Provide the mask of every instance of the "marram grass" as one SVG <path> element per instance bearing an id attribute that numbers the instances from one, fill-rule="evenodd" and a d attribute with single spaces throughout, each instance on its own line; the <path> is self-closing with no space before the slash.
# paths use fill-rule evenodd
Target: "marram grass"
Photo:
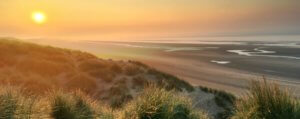
<path id="1" fill-rule="evenodd" d="M 49 92 L 42 96 L 32 96 L 34 95 L 27 96 L 20 90 L 21 88 L 10 86 L 1 87 L 0 94 L 0 119 L 38 119 L 42 118 L 61 119 L 204 119 L 208 118 L 207 114 L 203 112 L 193 108 L 190 100 L 186 97 L 179 96 L 173 91 L 167 91 L 163 89 L 153 86 L 146 88 L 144 92 L 137 98 L 129 102 L 125 107 L 118 109 L 114 109 L 98 101 L 94 100 L 83 93 L 79 91 L 72 92 L 56 91 Z"/>
<path id="2" fill-rule="evenodd" d="M 84 100 L 84 99 L 76 94 L 71 94 L 59 92 L 55 92 L 52 98 L 51 105 L 51 116 L 56 119 L 93 119 L 95 116 L 95 112 L 93 111 L 89 102 Z"/>
<path id="3" fill-rule="evenodd" d="M 127 105 L 123 113 L 124 113 L 122 119 L 134 119 L 206 119 L 208 118 L 207 114 L 199 110 L 193 108 L 191 101 L 189 98 L 179 95 L 177 95 L 177 93 L 170 91 L 165 91 L 167 90 L 160 88 L 155 87 L 157 86 L 149 86 L 149 87 L 145 89 L 143 93 L 138 97 Z"/>
<path id="4" fill-rule="evenodd" d="M 35 108 L 34 110 L 35 104 L 35 100 L 32 96 L 28 95 L 22 95 L 22 92 L 20 88 L 13 88 L 9 86 L 1 86 L 0 89 L 0 119 L 14 119 L 18 118 L 23 119 L 28 119 L 34 117 L 32 116 L 36 116 L 34 114 Z"/>
<path id="5" fill-rule="evenodd" d="M 141 94 L 126 104 L 122 108 L 114 109 L 99 101 L 89 97 L 80 91 L 69 92 L 59 91 L 54 91 L 47 93 L 44 95 L 32 95 L 23 92 L 27 91 L 19 87 L 9 86 L 0 86 L 0 119 L 39 119 L 43 118 L 60 119 L 208 119 L 209 117 L 205 112 L 194 108 L 190 99 L 173 90 L 169 91 L 154 85 L 148 85 Z M 255 81 L 251 84 L 249 94 L 235 101 L 235 108 L 230 118 L 235 119 L 300 119 L 300 106 L 299 99 L 294 98 L 287 90 L 282 90 L 276 83 L 261 82 Z"/>
<path id="6" fill-rule="evenodd" d="M 253 81 L 250 87 L 250 91 L 248 95 L 236 102 L 236 109 L 232 118 L 235 119 L 300 119 L 300 105 L 299 100 L 294 98 L 287 90 L 282 90 L 277 84 L 273 83 L 269 83 L 266 80 L 262 81 Z"/>

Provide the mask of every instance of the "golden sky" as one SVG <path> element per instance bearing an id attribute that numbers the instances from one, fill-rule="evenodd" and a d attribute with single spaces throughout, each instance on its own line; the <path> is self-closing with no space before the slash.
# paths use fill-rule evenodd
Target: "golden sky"
<path id="1" fill-rule="evenodd" d="M 83 39 L 98 39 L 102 40 L 109 39 L 128 39 L 134 37 L 138 38 L 151 37 L 173 37 L 196 36 L 240 35 L 289 35 L 300 34 L 300 0 L 0 0 L 0 36 L 39 38 Z M 32 19 L 32 12 L 41 11 L 46 15 L 47 19 L 44 24 L 36 24 Z"/>

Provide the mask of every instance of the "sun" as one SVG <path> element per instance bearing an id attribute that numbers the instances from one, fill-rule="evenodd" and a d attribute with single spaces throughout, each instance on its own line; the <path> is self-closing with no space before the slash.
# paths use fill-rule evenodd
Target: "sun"
<path id="1" fill-rule="evenodd" d="M 46 20 L 46 15 L 42 12 L 33 12 L 32 14 L 32 18 L 35 23 L 39 24 L 43 24 Z"/>

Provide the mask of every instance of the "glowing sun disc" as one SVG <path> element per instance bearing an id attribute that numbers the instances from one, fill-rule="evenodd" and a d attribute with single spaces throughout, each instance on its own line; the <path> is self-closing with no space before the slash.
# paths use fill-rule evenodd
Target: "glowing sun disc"
<path id="1" fill-rule="evenodd" d="M 45 14 L 41 12 L 34 12 L 33 11 L 32 16 L 33 21 L 39 24 L 41 24 L 45 22 L 46 18 Z"/>

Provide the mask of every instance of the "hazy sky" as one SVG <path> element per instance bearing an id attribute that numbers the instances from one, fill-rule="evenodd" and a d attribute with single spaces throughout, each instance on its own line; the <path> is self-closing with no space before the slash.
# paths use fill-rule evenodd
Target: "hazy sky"
<path id="1" fill-rule="evenodd" d="M 180 37 L 203 36 L 235 36 L 264 35 L 300 35 L 300 0 L 0 0 L 0 36 L 43 38 L 80 39 L 93 39 L 93 40 L 142 38 L 151 37 Z M 47 15 L 47 21 L 43 24 L 35 24 L 31 18 L 31 14 L 35 11 L 41 11 Z"/>

